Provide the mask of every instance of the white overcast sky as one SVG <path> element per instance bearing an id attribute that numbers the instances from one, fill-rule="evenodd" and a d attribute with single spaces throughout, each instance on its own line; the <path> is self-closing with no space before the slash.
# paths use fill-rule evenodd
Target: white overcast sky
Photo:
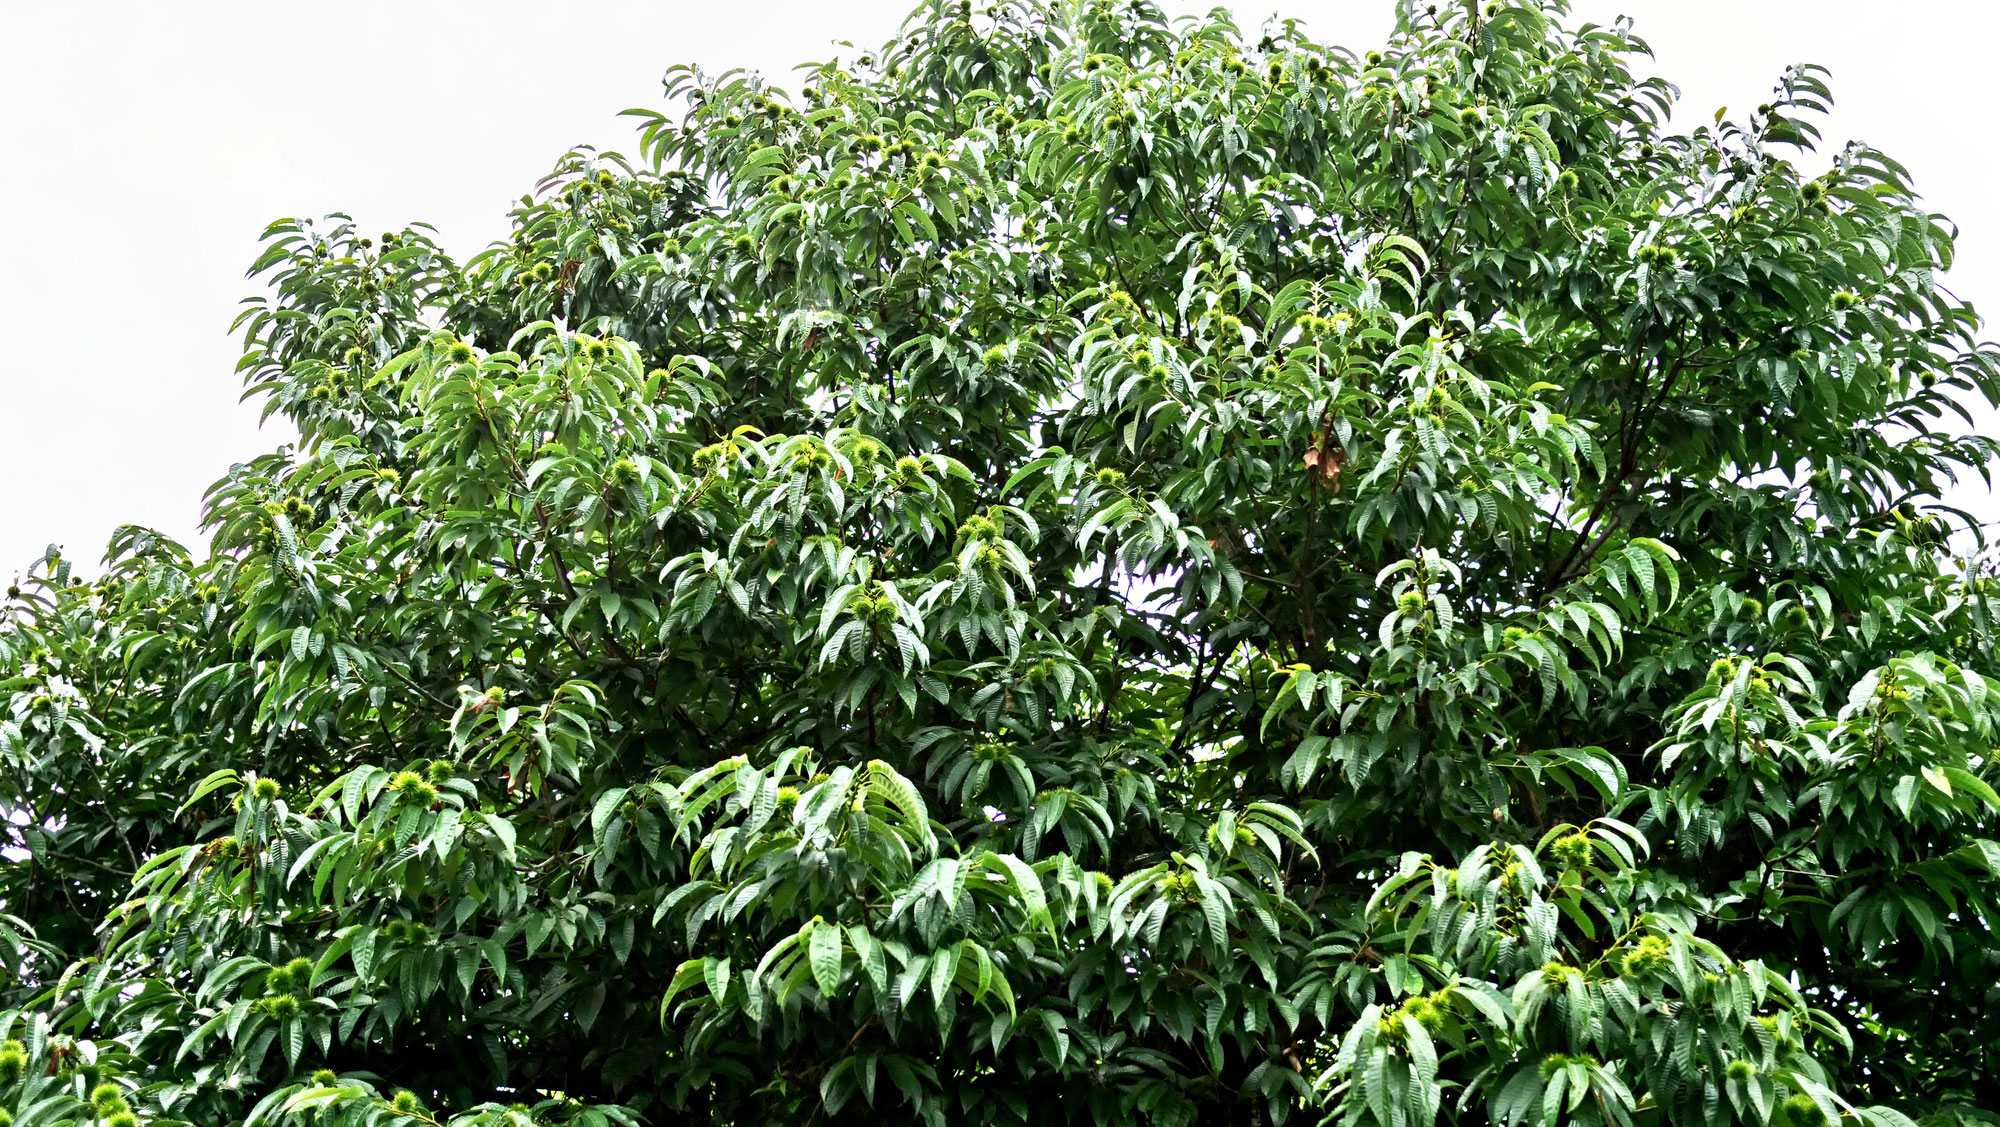
<path id="1" fill-rule="evenodd" d="M 199 494 L 229 466 L 287 438 L 279 422 L 259 430 L 256 405 L 238 403 L 237 346 L 227 333 L 262 226 L 275 217 L 349 211 L 369 230 L 428 220 L 459 257 L 504 234 L 506 208 L 572 143 L 629 150 L 628 106 L 659 106 L 659 74 L 675 61 L 778 73 L 833 53 L 836 39 L 873 47 L 890 35 L 908 8 L 904 0 L 743 0 L 716 2 L 348 0 L 344 3 L 119 0 L 10 5 L 9 58 L 0 79 L 0 555 L 1 579 L 56 541 L 79 561 L 95 561 L 115 525 L 146 523 L 194 544 Z M 1990 310 L 2000 310 L 2000 161 L 1991 0 L 1576 0 L 1577 16 L 1602 22 L 1631 13 L 1658 56 L 1654 70 L 1682 87 L 1684 121 L 1762 103 L 1783 66 L 1805 60 L 1831 67 L 1837 101 L 1825 152 L 1854 136 L 1882 147 L 1909 167 L 1929 201 L 1963 228 L 1952 288 Z M 1391 22 L 1392 0 L 1253 0 L 1235 8 L 1246 30 L 1274 11 L 1304 19 L 1315 35 L 1361 50 L 1381 42 Z M 1981 485 L 1962 499 L 1990 516 L 2000 511 Z"/>

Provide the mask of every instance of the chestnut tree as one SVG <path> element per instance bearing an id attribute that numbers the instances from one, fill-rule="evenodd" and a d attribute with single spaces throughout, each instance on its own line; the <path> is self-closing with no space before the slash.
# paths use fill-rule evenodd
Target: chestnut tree
<path id="1" fill-rule="evenodd" d="M 883 49 L 801 69 L 791 92 L 750 73 L 666 72 L 667 111 L 640 110 L 634 157 L 575 150 L 512 211 L 512 238 L 459 263 L 419 227 L 369 238 L 344 216 L 272 224 L 239 325 L 248 390 L 301 436 L 212 487 L 205 554 L 128 527 L 89 579 L 53 548 L 9 589 L 0 620 L 0 1113 L 15 1125 L 1102 1124 L 1899 1126 L 1991 1120 L 2000 1103 L 1996 587 L 1973 519 L 1940 500 L 1954 478 L 1988 472 L 1997 446 L 1954 422 L 1963 402 L 2000 400 L 2000 355 L 1941 284 L 1955 236 L 1888 156 L 1862 145 L 1814 154 L 1830 91 L 1817 67 L 1792 68 L 1754 113 L 1681 130 L 1630 26 L 1578 25 L 1562 3 L 1405 3 L 1389 42 L 1355 55 L 1282 20 L 1241 32 L 1225 13 L 1171 21 L 1149 0 L 927 5 Z"/>

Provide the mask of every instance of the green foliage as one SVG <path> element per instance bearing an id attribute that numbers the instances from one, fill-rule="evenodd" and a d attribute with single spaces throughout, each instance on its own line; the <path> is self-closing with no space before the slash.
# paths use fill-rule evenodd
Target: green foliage
<path id="1" fill-rule="evenodd" d="M 1668 132 L 1669 86 L 1633 76 L 1645 48 L 1626 26 L 1571 26 L 1561 5 L 1409 5 L 1392 41 L 1363 57 L 1314 43 L 1290 22 L 1245 37 L 1220 14 L 1169 25 L 1147 1 L 1050 5 L 927 7 L 883 51 L 806 70 L 796 99 L 744 73 L 667 72 L 678 118 L 640 110 L 638 159 L 575 151 L 515 210 L 513 239 L 458 264 L 417 229 L 366 239 L 344 217 L 273 224 L 240 325 L 249 388 L 303 440 L 231 471 L 208 495 L 209 556 L 126 528 L 91 581 L 53 550 L 9 591 L 0 630 L 0 802 L 10 843 L 0 878 L 0 1111 L 16 1125 L 1047 1123 L 1880 1127 L 1993 1119 L 2000 1064 L 1994 577 L 1950 546 L 1971 522 L 1937 501 L 1954 474 L 1988 471 L 1996 444 L 1943 427 L 1959 398 L 2000 399 L 2000 353 L 1977 343 L 1974 312 L 1936 284 L 1954 237 L 1884 154 L 1850 146 L 1816 177 L 1801 170 L 1829 95 L 1815 67 L 1794 68 L 1750 119 Z"/>

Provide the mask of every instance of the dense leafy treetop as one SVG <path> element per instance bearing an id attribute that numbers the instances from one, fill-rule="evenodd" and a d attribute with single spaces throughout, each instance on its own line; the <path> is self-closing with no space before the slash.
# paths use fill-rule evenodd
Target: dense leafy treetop
<path id="1" fill-rule="evenodd" d="M 0 630 L 0 802 L 11 847 L 0 873 L 0 1107 L 18 1127 L 64 1124 L 1160 1123 L 1865 1125 L 1989 1118 L 2000 1103 L 1994 579 L 1951 552 L 1943 486 L 1997 452 L 1944 426 L 1958 396 L 2000 399 L 2000 358 L 1937 279 L 1953 241 L 1887 156 L 1860 146 L 1803 171 L 1828 89 L 1801 66 L 1748 118 L 1668 132 L 1669 86 L 1633 75 L 1641 41 L 1546 6 L 1411 5 L 1379 53 L 1320 46 L 1289 22 L 1243 35 L 1222 15 L 1169 24 L 1148 1 L 1042 4 L 927 7 L 883 51 L 807 70 L 796 98 L 747 73 L 667 72 L 675 117 L 644 111 L 636 161 L 579 150 L 515 210 L 513 239 L 458 264 L 418 229 L 368 239 L 343 217 L 273 225 L 242 323 L 248 383 L 303 439 L 231 472 L 209 494 L 210 555 L 128 528 L 93 582 L 53 550 L 9 591 Z"/>

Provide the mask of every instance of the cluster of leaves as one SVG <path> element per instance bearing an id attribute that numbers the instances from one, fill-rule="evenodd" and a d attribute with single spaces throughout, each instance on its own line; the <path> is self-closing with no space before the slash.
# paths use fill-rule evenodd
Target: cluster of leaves
<path id="1" fill-rule="evenodd" d="M 1358 57 L 1281 22 L 1245 37 L 1221 13 L 1171 24 L 1146 0 L 929 6 L 884 50 L 809 69 L 796 99 L 750 74 L 667 73 L 676 116 L 642 110 L 637 160 L 577 151 L 514 212 L 515 237 L 460 265 L 419 229 L 365 238 L 343 217 L 271 226 L 242 329 L 246 380 L 303 440 L 231 471 L 208 495 L 209 555 L 128 528 L 90 582 L 54 549 L 9 589 L 1 623 L 0 1112 L 18 1126 L 869 1122 L 1674 1124 L 1886 1127 L 1992 1119 L 2000 1046 L 1994 577 L 1949 540 L 1979 531 L 1937 498 L 2000 449 L 1943 425 L 1963 397 L 2000 401 L 2000 353 L 1977 342 L 1974 312 L 1936 284 L 1953 242 L 1887 156 L 1855 145 L 1802 172 L 1828 93 L 1816 69 L 1794 68 L 1749 120 L 1669 132 L 1670 87 L 1630 69 L 1646 50 L 1628 26 L 1570 26 L 1561 3 L 1406 5 L 1392 41 Z"/>

